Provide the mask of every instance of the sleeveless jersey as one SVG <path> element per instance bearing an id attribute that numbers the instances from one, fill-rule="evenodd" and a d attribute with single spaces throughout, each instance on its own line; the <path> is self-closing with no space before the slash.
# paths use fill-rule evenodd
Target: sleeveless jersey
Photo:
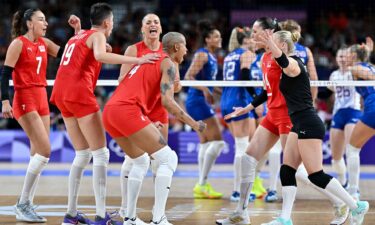
<path id="1" fill-rule="evenodd" d="M 241 48 L 237 48 L 225 57 L 224 62 L 223 72 L 224 76 L 223 76 L 225 81 L 241 80 L 240 73 L 241 75 L 241 64 L 240 60 L 241 56 L 245 51 L 245 49 Z M 249 101 L 250 96 L 247 91 L 246 88 L 242 87 L 223 87 L 222 100 L 222 101 L 227 102 L 231 102 L 241 100 L 245 100 Z"/>
<path id="2" fill-rule="evenodd" d="M 305 66 L 306 66 L 308 62 L 308 58 L 307 51 L 306 47 L 298 43 L 295 43 L 295 50 L 294 52 L 296 56 L 300 58 Z"/>
<path id="3" fill-rule="evenodd" d="M 160 46 L 158 50 L 154 51 L 150 50 L 146 45 L 144 42 L 145 41 L 141 41 L 135 44 L 137 51 L 137 57 L 141 57 L 149 53 L 163 53 L 163 47 L 161 42 L 160 41 Z"/>
<path id="4" fill-rule="evenodd" d="M 369 97 L 371 95 L 375 95 L 375 88 L 372 86 L 365 87 L 361 87 L 357 86 L 356 89 L 359 94 L 363 97 L 364 101 L 366 101 L 367 97 Z M 360 65 L 369 69 L 374 75 L 375 73 L 375 67 L 369 63 L 362 62 L 357 64 L 358 65 Z M 372 96 L 373 99 L 375 96 Z M 360 78 L 359 80 L 361 80 Z"/>
<path id="5" fill-rule="evenodd" d="M 136 105 L 140 107 L 145 115 L 147 115 L 157 106 L 157 102 L 161 101 L 160 87 L 160 83 L 162 75 L 160 70 L 161 62 L 168 56 L 163 52 L 160 59 L 153 64 L 149 64 L 137 65 L 132 68 L 125 77 L 123 81 L 119 85 L 116 89 L 114 93 L 109 100 L 106 105 Z"/>
<path id="6" fill-rule="evenodd" d="M 87 104 L 96 104 L 96 100 L 94 94 L 94 92 L 102 64 L 95 59 L 93 50 L 86 45 L 86 42 L 90 35 L 97 31 L 94 30 L 86 30 L 72 37 L 66 45 L 57 74 L 51 98 L 51 101 L 54 102 L 55 97 L 65 101 L 69 101 Z"/>
<path id="7" fill-rule="evenodd" d="M 196 75 L 195 79 L 198 80 L 216 80 L 216 78 L 218 70 L 218 65 L 217 60 L 214 55 L 210 53 L 207 49 L 203 48 L 201 48 L 197 50 L 195 54 L 202 52 L 206 53 L 208 57 L 208 61 L 206 63 L 203 67 L 201 71 Z M 189 88 L 188 93 L 188 98 L 200 97 L 204 97 L 203 92 L 197 89 L 193 88 Z M 214 89 L 211 87 L 208 88 L 212 91 Z"/>
<path id="8" fill-rule="evenodd" d="M 255 60 L 250 66 L 250 80 L 260 81 L 263 80 L 263 77 L 261 65 L 261 60 L 263 55 L 263 51 L 262 53 L 258 53 Z M 261 87 L 257 87 L 256 86 L 255 91 L 258 96 L 262 91 L 264 89 Z"/>
<path id="9" fill-rule="evenodd" d="M 262 60 L 262 66 L 263 78 L 266 88 L 268 98 L 267 101 L 267 105 L 269 112 L 275 116 L 279 116 L 281 117 L 288 116 L 288 112 L 286 102 L 281 92 L 279 87 L 282 74 L 282 71 L 280 67 L 272 57 L 272 53 L 264 53 Z"/>
<path id="10" fill-rule="evenodd" d="M 339 109 L 348 108 L 352 108 L 358 110 L 362 109 L 361 108 L 360 101 L 360 96 L 356 91 L 354 85 L 353 87 L 349 86 L 334 86 L 335 96 L 335 101 L 333 110 L 333 114 L 335 114 Z M 353 79 L 352 75 L 350 71 L 347 71 L 343 73 L 340 70 L 336 70 L 331 74 L 330 79 L 332 81 L 353 80 Z"/>
<path id="11" fill-rule="evenodd" d="M 19 57 L 12 74 L 12 78 L 14 82 L 14 86 L 15 90 L 33 87 L 43 87 L 47 86 L 46 78 L 47 58 L 48 60 L 47 51 L 47 47 L 43 39 L 44 38 L 38 38 L 37 42 L 32 42 L 22 35 L 16 38 L 22 42 L 22 49 Z"/>

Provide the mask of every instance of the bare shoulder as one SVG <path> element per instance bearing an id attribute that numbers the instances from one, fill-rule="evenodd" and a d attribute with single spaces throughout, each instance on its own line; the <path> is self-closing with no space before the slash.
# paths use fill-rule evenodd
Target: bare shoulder
<path id="1" fill-rule="evenodd" d="M 124 55 L 129 56 L 131 56 L 136 57 L 137 55 L 137 48 L 135 44 L 128 46 L 126 50 L 125 51 Z"/>
<path id="2" fill-rule="evenodd" d="M 161 68 L 162 72 L 166 70 L 172 69 L 171 68 L 175 70 L 175 66 L 171 59 L 168 57 L 167 57 L 163 59 L 161 63 Z"/>

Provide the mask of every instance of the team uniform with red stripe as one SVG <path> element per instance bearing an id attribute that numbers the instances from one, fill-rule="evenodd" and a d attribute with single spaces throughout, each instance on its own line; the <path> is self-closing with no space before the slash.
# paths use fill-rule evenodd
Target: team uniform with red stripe
<path id="1" fill-rule="evenodd" d="M 104 127 L 112 137 L 126 137 L 130 136 L 153 122 L 149 115 L 155 115 L 154 113 L 159 111 L 161 102 L 160 83 L 162 74 L 160 69 L 161 63 L 168 56 L 163 52 L 160 59 L 153 64 L 146 64 L 134 66 L 128 73 L 116 89 L 114 93 L 105 106 L 103 112 L 103 119 Z"/>
<path id="2" fill-rule="evenodd" d="M 285 99 L 281 92 L 279 88 L 282 71 L 280 67 L 272 57 L 272 53 L 265 53 L 262 58 L 262 62 L 263 80 L 265 84 L 267 92 L 267 104 L 268 110 L 267 114 L 263 120 L 262 119 L 261 125 L 276 135 L 284 134 L 288 134 L 292 128 L 292 124 L 290 118 L 288 114 L 288 110 Z"/>
<path id="3" fill-rule="evenodd" d="M 87 40 L 96 30 L 86 30 L 72 37 L 66 45 L 57 74 L 51 98 L 51 103 L 55 104 L 59 109 L 64 117 L 74 117 L 79 118 L 99 111 L 100 109 L 95 97 L 94 92 L 102 64 L 95 59 L 93 50 L 88 47 L 86 43 Z"/>
<path id="4" fill-rule="evenodd" d="M 40 116 L 49 115 L 50 111 L 49 110 L 46 88 L 47 82 L 46 82 L 47 54 L 47 47 L 42 37 L 35 42 L 32 42 L 23 36 L 20 36 L 16 39 L 22 41 L 22 49 L 19 57 L 12 74 L 12 80 L 13 78 L 15 92 L 13 102 L 13 111 L 14 117 L 18 120 L 23 115 L 36 110 Z"/>

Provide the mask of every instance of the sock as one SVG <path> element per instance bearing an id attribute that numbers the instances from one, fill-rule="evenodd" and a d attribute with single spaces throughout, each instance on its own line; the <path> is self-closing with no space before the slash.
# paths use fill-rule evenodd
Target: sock
<path id="1" fill-rule="evenodd" d="M 269 162 L 270 181 L 269 190 L 274 191 L 278 190 L 277 189 L 277 184 L 280 167 L 281 166 L 280 159 L 280 155 L 282 150 L 281 141 L 279 140 L 271 149 L 268 156 Z"/>
<path id="2" fill-rule="evenodd" d="M 209 146 L 206 151 L 204 158 L 203 168 L 202 175 L 200 178 L 199 183 L 200 185 L 204 185 L 207 181 L 207 178 L 210 171 L 217 158 L 220 154 L 225 145 L 225 142 L 223 141 L 211 141 Z"/>
<path id="3" fill-rule="evenodd" d="M 92 157 L 91 151 L 89 149 L 85 149 L 85 150 L 76 151 L 75 154 L 76 154 L 71 167 L 69 176 L 68 187 L 68 202 L 67 213 L 73 217 L 77 215 L 78 194 L 79 192 L 80 182 L 83 175 L 83 172 L 86 166 L 89 164 Z"/>
<path id="4" fill-rule="evenodd" d="M 144 154 L 132 160 L 133 165 L 129 173 L 129 176 L 127 186 L 128 191 L 127 196 L 127 208 L 126 217 L 129 218 L 135 218 L 136 216 L 136 209 L 138 197 L 141 189 L 141 187 L 144 177 L 146 174 L 150 164 L 150 159 L 147 153 L 144 153 Z"/>
<path id="5" fill-rule="evenodd" d="M 344 158 L 342 158 L 338 160 L 333 160 L 331 161 L 334 171 L 338 174 L 338 178 L 337 178 L 341 184 L 341 185 L 345 185 L 347 181 L 346 176 L 346 172 L 347 172 L 345 163 Z"/>
<path id="6" fill-rule="evenodd" d="M 105 147 L 104 147 L 93 151 L 92 150 L 93 160 L 93 184 L 95 197 L 96 207 L 96 215 L 100 216 L 101 218 L 105 218 L 106 208 L 106 190 L 107 172 L 107 168 L 109 160 L 109 150 Z"/>
<path id="7" fill-rule="evenodd" d="M 127 203 L 127 199 L 128 187 L 127 189 L 128 183 L 128 179 L 129 173 L 133 165 L 132 159 L 130 157 L 126 156 L 125 155 L 124 161 L 121 168 L 120 180 L 121 192 L 121 205 L 120 212 L 123 213 L 123 212 L 127 207 L 126 208 Z"/>
<path id="8" fill-rule="evenodd" d="M 203 167 L 205 155 L 208 147 L 210 146 L 211 142 L 207 142 L 205 143 L 201 143 L 199 144 L 198 157 L 199 174 L 199 180 L 203 179 Z"/>
<path id="9" fill-rule="evenodd" d="M 41 172 L 47 164 L 49 160 L 50 159 L 36 153 L 31 159 L 28 166 L 24 183 L 22 191 L 20 198 L 19 203 L 24 203 L 30 199 L 30 197 L 31 189 L 35 182 L 37 178 L 40 174 Z"/>
<path id="10" fill-rule="evenodd" d="M 38 184 L 40 177 L 40 173 L 36 178 L 34 183 L 32 187 L 31 187 L 29 199 L 30 200 L 30 204 L 33 205 L 34 195 L 35 197 L 36 188 L 38 185 Z M 30 156 L 30 161 L 33 157 L 34 156 Z"/>
<path id="11" fill-rule="evenodd" d="M 247 153 L 242 156 L 241 161 L 241 175 L 240 196 L 240 201 L 238 202 L 236 211 L 242 213 L 245 209 L 246 211 L 249 203 L 249 198 L 254 181 L 255 177 L 255 172 L 257 165 L 258 161 L 253 157 L 249 155 Z"/>
<path id="12" fill-rule="evenodd" d="M 290 220 L 296 194 L 297 190 L 297 187 L 295 186 L 282 186 L 282 195 L 283 199 L 282 208 L 282 212 L 280 216 L 282 218 L 286 220 Z"/>
<path id="13" fill-rule="evenodd" d="M 337 179 L 333 178 L 328 184 L 325 189 L 331 193 L 332 194 L 339 198 L 348 205 L 349 208 L 352 209 L 352 210 L 357 208 L 357 203 L 341 185 L 338 181 Z"/>
<path id="14" fill-rule="evenodd" d="M 243 154 L 245 154 L 248 143 L 248 137 L 235 137 L 235 148 L 234 167 L 234 189 L 232 190 L 239 192 L 240 188 L 241 170 L 241 158 Z"/>
<path id="15" fill-rule="evenodd" d="M 348 190 L 350 194 L 355 194 L 359 189 L 359 185 L 360 165 L 360 149 L 348 144 L 347 147 L 346 157 L 347 157 L 348 178 L 348 182 L 349 186 Z"/>

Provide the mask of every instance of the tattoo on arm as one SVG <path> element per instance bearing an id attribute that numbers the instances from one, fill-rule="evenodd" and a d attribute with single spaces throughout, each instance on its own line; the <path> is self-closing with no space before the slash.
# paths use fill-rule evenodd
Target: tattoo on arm
<path id="1" fill-rule="evenodd" d="M 169 77 L 169 81 L 172 83 L 174 82 L 176 74 L 176 70 L 174 65 L 171 65 L 169 69 L 168 68 L 167 73 Z"/>
<path id="2" fill-rule="evenodd" d="M 167 83 L 161 83 L 161 94 L 164 95 L 165 95 L 167 91 L 171 89 L 171 84 Z"/>

